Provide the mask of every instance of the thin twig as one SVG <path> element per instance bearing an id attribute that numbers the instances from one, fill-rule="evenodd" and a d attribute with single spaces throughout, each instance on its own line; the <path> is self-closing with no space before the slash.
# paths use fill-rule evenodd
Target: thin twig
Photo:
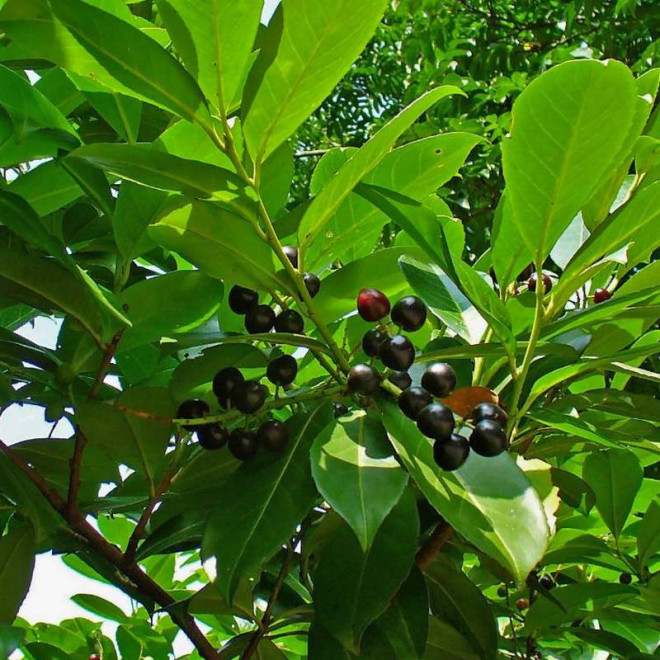
<path id="1" fill-rule="evenodd" d="M 441 521 L 436 527 L 431 535 L 420 549 L 416 555 L 415 562 L 419 569 L 423 569 L 431 564 L 435 559 L 443 547 L 453 534 L 453 528 L 445 521 Z"/>

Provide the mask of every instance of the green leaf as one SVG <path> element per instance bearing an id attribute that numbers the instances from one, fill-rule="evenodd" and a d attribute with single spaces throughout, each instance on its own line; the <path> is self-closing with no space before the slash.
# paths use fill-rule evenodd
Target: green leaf
<path id="1" fill-rule="evenodd" d="M 581 640 L 585 641 L 595 648 L 611 652 L 618 657 L 627 658 L 632 658 L 638 655 L 638 649 L 632 642 L 625 638 L 601 629 L 591 629 L 580 627 L 572 627 L 567 630 L 567 635 L 571 636 L 574 635 Z"/>
<path id="2" fill-rule="evenodd" d="M 514 103 L 511 137 L 502 144 L 504 177 L 507 185 L 507 197 L 513 211 L 509 219 L 516 227 L 537 262 L 541 263 L 574 217 L 595 191 L 618 154 L 628 134 L 636 104 L 636 86 L 630 70 L 624 65 L 613 60 L 605 62 L 576 60 L 553 67 L 531 83 Z M 498 240 L 507 243 L 507 230 L 501 226 Z"/>
<path id="3" fill-rule="evenodd" d="M 35 536 L 31 525 L 16 530 L 0 538 L 0 590 L 2 594 L 0 601 L 0 624 L 12 624 L 27 593 L 32 579 L 35 559 Z"/>
<path id="4" fill-rule="evenodd" d="M 403 132 L 425 112 L 442 98 L 461 91 L 451 86 L 443 86 L 425 94 L 411 104 L 390 121 L 385 126 L 345 163 L 308 207 L 301 221 L 298 231 L 299 244 L 303 247 L 309 245 L 323 230 L 343 201 L 361 180 L 379 164 Z"/>
<path id="5" fill-rule="evenodd" d="M 239 0 L 230 3 L 214 0 L 201 4 L 193 0 L 157 0 L 159 11 L 176 49 L 189 71 L 194 75 L 206 97 L 215 106 L 226 112 L 235 107 L 245 80 L 262 11 L 263 0 Z"/>
<path id="6" fill-rule="evenodd" d="M 92 613 L 105 619 L 121 623 L 127 621 L 129 617 L 115 604 L 93 594 L 78 594 L 71 596 L 71 600 L 79 606 Z"/>
<path id="7" fill-rule="evenodd" d="M 0 625 L 0 657 L 9 658 L 16 649 L 21 643 L 25 635 L 25 630 L 15 627 Z"/>
<path id="8" fill-rule="evenodd" d="M 475 652 L 470 644 L 456 629 L 446 622 L 433 617 L 429 618 L 429 634 L 427 642 L 425 658 L 441 658 L 444 660 L 478 660 L 479 656 Z"/>
<path id="9" fill-rule="evenodd" d="M 320 492 L 328 503 L 344 518 L 354 531 L 364 552 L 368 551 L 382 522 L 399 500 L 407 484 L 407 475 L 394 457 L 386 433 L 379 420 L 362 412 L 338 420 L 330 425 L 317 436 L 311 451 L 312 473 Z"/>
<path id="10" fill-rule="evenodd" d="M 321 548 L 317 568 L 314 574 L 314 591 L 316 610 L 316 621 L 342 643 L 344 647 L 355 653 L 359 651 L 360 640 L 367 626 L 385 611 L 389 602 L 410 572 L 416 548 L 416 537 L 419 531 L 419 524 L 413 492 L 407 490 L 381 526 L 369 551 L 364 553 L 351 529 L 342 520 L 333 530 L 332 536 Z"/>
<path id="11" fill-rule="evenodd" d="M 506 568 L 518 583 L 522 583 L 544 554 L 550 539 L 550 530 L 542 502 L 525 475 L 507 453 L 487 459 L 472 453 L 463 467 L 452 473 L 443 472 L 433 461 L 432 443 L 419 432 L 413 422 L 402 416 L 395 403 L 383 401 L 378 404 L 391 440 L 408 471 L 428 500 L 447 521 L 454 528 L 478 548 Z"/>
<path id="12" fill-rule="evenodd" d="M 203 125 L 210 125 L 211 121 L 203 94 L 191 76 L 167 51 L 137 28 L 124 21 L 81 0 L 49 0 L 56 16 L 88 53 L 124 88 L 116 91 L 129 91 L 132 95 L 155 104 L 191 121 L 196 121 Z M 85 68 L 83 59 L 67 58 L 64 49 L 59 58 L 51 60 L 81 75 L 95 78 Z"/>
<path id="13" fill-rule="evenodd" d="M 198 326 L 211 317 L 218 309 L 223 293 L 223 284 L 199 271 L 179 271 L 151 278 L 136 284 L 123 291 L 120 300 L 132 325 L 123 335 L 120 347 L 122 351 L 127 348 L 185 332 Z"/>
<path id="14" fill-rule="evenodd" d="M 255 162 L 262 162 L 304 122 L 331 92 L 358 56 L 372 35 L 385 10 L 387 0 L 363 0 L 358 6 L 348 0 L 327 0 L 321 4 L 298 0 L 285 0 L 283 4 L 283 26 L 274 58 L 269 62 L 269 49 L 263 49 L 248 79 L 248 86 L 259 84 L 247 107 L 243 108 L 244 133 L 250 154 Z"/>
<path id="15" fill-rule="evenodd" d="M 190 196 L 202 198 L 213 198 L 230 202 L 242 197 L 245 186 L 240 178 L 234 173 L 207 163 L 184 159 L 154 149 L 149 145 L 103 144 L 94 144 L 81 147 L 72 152 L 67 159 L 80 159 L 120 177 L 133 182 L 163 190 L 178 191 Z"/>
<path id="16" fill-rule="evenodd" d="M 293 533 L 296 526 L 311 507 L 316 497 L 316 491 L 309 464 L 309 453 L 313 440 L 332 418 L 331 406 L 325 403 L 306 415 L 296 416 L 290 424 L 290 441 L 288 451 L 280 456 L 263 455 L 239 468 L 218 490 L 217 498 L 225 504 L 213 513 L 208 522 L 203 538 L 203 553 L 205 557 L 215 556 L 217 560 L 217 585 L 226 602 L 231 602 L 238 582 L 243 575 L 263 565 Z"/>
<path id="17" fill-rule="evenodd" d="M 585 460 L 583 467 L 583 479 L 592 489 L 596 496 L 596 506 L 603 519 L 612 533 L 618 538 L 622 531 L 631 509 L 636 495 L 642 483 L 643 473 L 639 461 L 632 452 L 622 449 L 609 449 L 589 454 Z"/>
<path id="18" fill-rule="evenodd" d="M 430 605 L 432 613 L 440 619 L 447 622 L 467 640 L 477 656 L 485 660 L 495 659 L 498 645 L 498 634 L 496 622 L 489 603 L 475 584 L 448 560 L 440 559 L 423 569 L 429 589 Z"/>
<path id="19" fill-rule="evenodd" d="M 210 276 L 265 291 L 291 289 L 284 279 L 277 276 L 276 257 L 268 244 L 259 237 L 251 224 L 219 206 L 206 202 L 192 202 L 169 212 L 149 229 L 149 236 L 159 244 L 178 252 Z"/>
<path id="20" fill-rule="evenodd" d="M 660 551 L 660 501 L 657 499 L 652 500 L 646 512 L 638 529 L 637 536 L 639 563 L 640 568 L 642 571 L 650 559 Z"/>

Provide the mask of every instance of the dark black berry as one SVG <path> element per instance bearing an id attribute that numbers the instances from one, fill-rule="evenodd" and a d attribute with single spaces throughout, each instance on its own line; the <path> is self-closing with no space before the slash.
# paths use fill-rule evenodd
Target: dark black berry
<path id="1" fill-rule="evenodd" d="M 283 251 L 286 256 L 291 263 L 294 268 L 298 268 L 299 258 L 298 248 L 294 246 L 284 246 Z"/>
<path id="2" fill-rule="evenodd" d="M 594 293 L 593 297 L 594 303 L 598 304 L 604 302 L 612 298 L 612 293 L 608 289 L 602 288 L 598 288 Z"/>
<path id="3" fill-rule="evenodd" d="M 407 296 L 398 301 L 393 307 L 391 311 L 391 320 L 404 331 L 411 332 L 418 330 L 424 325 L 427 315 L 427 310 L 425 304 L 418 298 L 414 296 Z"/>
<path id="4" fill-rule="evenodd" d="M 412 383 L 412 378 L 407 372 L 403 371 L 396 371 L 388 374 L 388 380 L 400 389 L 405 390 L 411 387 Z"/>
<path id="5" fill-rule="evenodd" d="M 379 355 L 380 349 L 383 343 L 388 337 L 388 333 L 383 328 L 374 328 L 367 331 L 363 337 L 362 344 L 363 351 L 370 357 L 376 357 Z"/>
<path id="6" fill-rule="evenodd" d="M 236 429 L 231 432 L 228 442 L 228 446 L 229 450 L 234 457 L 243 461 L 251 459 L 256 455 L 259 446 L 257 435 L 250 431 L 243 429 Z"/>
<path id="7" fill-rule="evenodd" d="M 226 367 L 221 370 L 214 376 L 213 383 L 213 391 L 216 397 L 220 400 L 226 400 L 230 398 L 236 386 L 244 381 L 244 378 L 240 370 L 235 367 Z"/>
<path id="8" fill-rule="evenodd" d="M 245 328 L 249 334 L 269 333 L 275 322 L 275 313 L 268 305 L 260 304 L 253 307 L 245 314 Z"/>
<path id="9" fill-rule="evenodd" d="M 417 420 L 420 412 L 433 402 L 432 396 L 420 387 L 410 387 L 402 392 L 398 399 L 398 403 L 399 407 L 404 414 L 411 419 Z"/>
<path id="10" fill-rule="evenodd" d="M 265 386 L 255 381 L 245 381 L 236 386 L 232 398 L 232 402 L 235 408 L 245 414 L 252 414 L 261 408 L 265 401 L 268 391 Z"/>
<path id="11" fill-rule="evenodd" d="M 387 315 L 390 311 L 390 301 L 384 293 L 374 288 L 362 288 L 358 294 L 357 301 L 357 307 L 359 315 L 365 320 L 371 322 L 379 321 Z"/>
<path id="12" fill-rule="evenodd" d="M 204 401 L 197 399 L 187 400 L 181 403 L 177 412 L 177 418 L 184 419 L 198 419 L 207 415 L 210 410 L 208 404 Z M 183 425 L 184 428 L 188 430 L 195 430 L 198 425 Z"/>
<path id="13" fill-rule="evenodd" d="M 278 315 L 275 321 L 275 331 L 282 333 L 302 334 L 304 327 L 304 322 L 302 317 L 296 310 L 285 310 Z"/>
<path id="14" fill-rule="evenodd" d="M 543 587 L 548 590 L 552 589 L 556 586 L 554 581 L 553 578 L 548 575 L 543 575 L 539 580 L 539 584 Z"/>
<path id="15" fill-rule="evenodd" d="M 628 585 L 632 583 L 632 576 L 630 573 L 624 572 L 625 573 L 621 573 L 619 577 L 619 581 L 621 584 Z"/>
<path id="16" fill-rule="evenodd" d="M 483 420 L 491 420 L 503 427 L 507 422 L 507 415 L 500 407 L 492 403 L 486 402 L 481 402 L 472 411 L 470 416 L 475 424 Z"/>
<path id="17" fill-rule="evenodd" d="M 263 446 L 270 451 L 281 452 L 285 450 L 289 440 L 289 433 L 288 429 L 282 422 L 275 420 L 270 420 L 261 425 L 257 433 L 258 438 Z"/>
<path id="18" fill-rule="evenodd" d="M 529 279 L 534 272 L 534 264 L 530 263 L 523 271 L 521 271 L 516 279 L 520 282 L 523 282 Z"/>
<path id="19" fill-rule="evenodd" d="M 452 392 L 456 384 L 456 374 L 453 368 L 447 363 L 434 363 L 429 366 L 424 373 L 421 381 L 422 387 L 435 396 L 440 397 L 446 397 Z"/>
<path id="20" fill-rule="evenodd" d="M 367 395 L 373 394 L 378 390 L 380 383 L 380 376 L 374 368 L 368 365 L 360 364 L 351 368 L 347 377 L 347 384 L 349 389 L 360 394 Z"/>
<path id="21" fill-rule="evenodd" d="M 507 444 L 506 434 L 502 426 L 489 419 L 484 419 L 476 424 L 474 429 L 470 437 L 470 444 L 472 449 L 478 454 L 488 457 L 496 456 L 506 450 Z"/>
<path id="22" fill-rule="evenodd" d="M 196 434 L 198 442 L 204 449 L 211 450 L 216 450 L 222 448 L 227 442 L 229 437 L 229 433 L 225 427 L 218 423 L 210 423 L 197 428 Z"/>
<path id="23" fill-rule="evenodd" d="M 247 313 L 250 309 L 258 303 L 258 293 L 254 290 L 236 285 L 230 290 L 228 298 L 229 307 L 234 313 L 243 315 Z"/>
<path id="24" fill-rule="evenodd" d="M 548 293 L 552 288 L 552 280 L 548 275 L 544 273 L 542 278 L 544 287 L 544 293 Z M 528 281 L 528 289 L 533 292 L 536 291 L 536 286 L 538 277 L 538 273 L 533 273 Z"/>
<path id="25" fill-rule="evenodd" d="M 452 471 L 461 467 L 467 459 L 470 451 L 470 447 L 467 439 L 460 435 L 455 434 L 451 434 L 449 438 L 436 440 L 433 447 L 433 452 L 435 463 L 441 468 L 446 471 Z"/>
<path id="26" fill-rule="evenodd" d="M 406 371 L 412 366 L 415 356 L 415 350 L 413 345 L 409 339 L 402 335 L 396 335 L 385 340 L 381 346 L 379 353 L 380 360 L 389 368 L 399 371 Z"/>
<path id="27" fill-rule="evenodd" d="M 320 279 L 313 273 L 304 273 L 303 278 L 304 283 L 311 298 L 313 298 L 319 293 L 321 285 Z"/>
<path id="28" fill-rule="evenodd" d="M 348 407 L 344 404 L 335 402 L 333 404 L 333 413 L 335 418 L 337 418 L 347 414 L 350 412 Z"/>
<path id="29" fill-rule="evenodd" d="M 508 591 L 506 587 L 507 586 L 500 586 L 497 591 L 497 593 L 498 597 L 502 598 L 506 598 Z"/>
<path id="30" fill-rule="evenodd" d="M 297 374 L 298 369 L 296 360 L 290 355 L 282 355 L 269 362 L 267 369 L 267 377 L 274 385 L 285 386 L 291 384 L 294 380 Z"/>
<path id="31" fill-rule="evenodd" d="M 453 413 L 449 407 L 439 403 L 431 403 L 421 410 L 417 419 L 417 426 L 421 433 L 428 437 L 436 440 L 447 439 L 452 435 L 455 424 Z"/>

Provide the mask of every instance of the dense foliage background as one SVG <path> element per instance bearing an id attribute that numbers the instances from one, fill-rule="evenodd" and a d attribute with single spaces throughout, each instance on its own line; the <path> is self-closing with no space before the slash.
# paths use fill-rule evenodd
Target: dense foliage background
<path id="1" fill-rule="evenodd" d="M 659 350 L 660 113 L 657 105 L 660 11 L 652 0 L 517 2 L 469 0 L 284 0 L 265 26 L 262 0 L 0 0 L 0 394 L 2 407 L 39 406 L 48 422 L 69 422 L 72 436 L 0 443 L 0 655 L 35 659 L 172 659 L 174 637 L 185 634 L 194 648 L 186 658 L 435 659 L 653 659 L 660 649 Z M 456 415 L 456 432 L 470 438 L 476 404 L 494 402 L 507 411 L 506 451 L 487 458 L 475 450 L 457 471 L 441 470 L 430 441 L 397 406 L 402 380 L 362 350 L 362 336 L 375 325 L 356 314 L 356 297 L 363 286 L 379 288 L 393 302 L 415 293 L 429 310 L 422 328 L 407 334 L 417 353 L 409 376 L 417 387 L 430 363 L 449 362 L 458 376 L 455 392 L 441 399 Z M 16 616 L 30 584 L 37 553 L 60 553 L 68 566 L 131 596 L 130 613 L 93 593 L 74 596 L 91 617 L 33 625 Z M 219 395 L 213 376 L 230 366 L 265 386 L 263 405 L 244 415 Z M 289 444 L 250 457 L 224 434 L 258 429 L 267 420 L 284 423 Z M 242 319 L 228 295 L 234 285 L 248 287 L 281 316 L 276 333 Z M 26 339 L 20 329 L 40 316 L 58 320 L 56 348 Z M 370 364 L 382 379 L 377 392 L 349 386 L 355 365 Z M 297 374 L 289 384 L 275 384 L 271 370 L 284 354 L 295 356 Z"/>

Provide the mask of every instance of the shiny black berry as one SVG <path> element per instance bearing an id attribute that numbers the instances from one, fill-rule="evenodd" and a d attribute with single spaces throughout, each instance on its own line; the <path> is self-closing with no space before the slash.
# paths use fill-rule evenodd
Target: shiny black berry
<path id="1" fill-rule="evenodd" d="M 554 581 L 552 577 L 548 575 L 543 575 L 539 580 L 539 584 L 543 587 L 548 590 L 552 589 L 556 586 Z"/>
<path id="2" fill-rule="evenodd" d="M 628 585 L 632 583 L 632 576 L 630 573 L 624 572 L 625 573 L 621 573 L 619 577 L 619 581 L 621 584 Z"/>
<path id="3" fill-rule="evenodd" d="M 399 396 L 398 401 L 399 407 L 404 414 L 411 419 L 417 420 L 421 411 L 433 402 L 432 396 L 422 388 L 418 387 L 410 387 L 402 392 Z"/>
<path id="4" fill-rule="evenodd" d="M 285 386 L 291 384 L 294 380 L 297 374 L 298 369 L 296 360 L 290 355 L 282 355 L 269 362 L 267 369 L 267 377 L 274 385 Z"/>
<path id="5" fill-rule="evenodd" d="M 595 290 L 593 297 L 594 303 L 597 304 L 604 302 L 612 298 L 612 293 L 608 289 L 600 288 Z"/>
<path id="6" fill-rule="evenodd" d="M 461 467 L 467 459 L 470 451 L 470 447 L 467 439 L 460 435 L 455 434 L 451 434 L 449 438 L 436 440 L 433 447 L 433 452 L 435 463 L 441 468 L 446 471 L 452 471 Z"/>
<path id="7" fill-rule="evenodd" d="M 221 370 L 214 376 L 213 383 L 213 391 L 216 397 L 220 400 L 226 400 L 230 398 L 236 386 L 240 383 L 244 382 L 244 378 L 240 370 L 235 367 L 226 367 Z"/>
<path id="8" fill-rule="evenodd" d="M 253 458 L 257 452 L 259 444 L 258 439 L 256 434 L 250 431 L 243 429 L 236 429 L 231 432 L 228 442 L 228 448 L 232 455 L 236 458 L 243 461 Z"/>
<path id="9" fill-rule="evenodd" d="M 304 327 L 304 322 L 302 317 L 296 310 L 285 310 L 278 315 L 275 321 L 275 328 L 276 332 L 298 334 L 302 334 Z"/>
<path id="10" fill-rule="evenodd" d="M 270 451 L 281 452 L 285 450 L 289 440 L 289 433 L 288 429 L 282 422 L 275 420 L 270 420 L 261 425 L 257 433 L 258 438 L 263 446 Z"/>
<path id="11" fill-rule="evenodd" d="M 177 412 L 177 418 L 184 419 L 198 419 L 207 415 L 210 410 L 208 404 L 204 401 L 197 399 L 187 400 L 181 403 Z M 188 430 L 195 430 L 198 425 L 183 425 L 184 428 Z"/>
<path id="12" fill-rule="evenodd" d="M 387 377 L 389 381 L 402 390 L 406 390 L 412 386 L 412 378 L 407 372 L 403 371 L 396 371 L 391 373 Z"/>
<path id="13" fill-rule="evenodd" d="M 294 268 L 298 268 L 299 258 L 298 248 L 293 246 L 284 246 L 283 251 Z"/>
<path id="14" fill-rule="evenodd" d="M 311 298 L 313 298 L 319 293 L 321 285 L 320 279 L 313 273 L 304 273 L 303 278 L 304 283 Z"/>
<path id="15" fill-rule="evenodd" d="M 500 407 L 492 403 L 482 402 L 473 409 L 470 416 L 475 424 L 483 420 L 491 420 L 503 427 L 507 424 L 507 415 Z"/>
<path id="16" fill-rule="evenodd" d="M 260 304 L 253 307 L 245 314 L 245 328 L 249 334 L 269 333 L 275 322 L 275 313 L 267 304 Z"/>
<path id="17" fill-rule="evenodd" d="M 258 293 L 254 290 L 236 285 L 230 290 L 228 298 L 229 307 L 234 313 L 243 315 L 247 313 L 250 309 L 258 303 Z"/>
<path id="18" fill-rule="evenodd" d="M 388 337 L 388 334 L 383 328 L 373 328 L 365 333 L 362 340 L 362 347 L 364 352 L 371 357 L 376 357 L 379 355 L 380 349 L 383 343 Z"/>
<path id="19" fill-rule="evenodd" d="M 404 331 L 411 332 L 418 330 L 424 325 L 427 317 L 427 310 L 425 304 L 418 298 L 414 296 L 407 296 L 398 301 L 393 307 L 391 311 L 391 320 Z"/>
<path id="20" fill-rule="evenodd" d="M 261 408 L 264 403 L 269 390 L 263 385 L 255 381 L 245 381 L 236 386 L 232 398 L 233 406 L 241 412 L 245 414 L 252 414 Z"/>
<path id="21" fill-rule="evenodd" d="M 345 404 L 337 402 L 333 402 L 333 414 L 335 418 L 343 416 L 349 413 L 349 408 Z"/>
<path id="22" fill-rule="evenodd" d="M 222 448 L 227 442 L 229 437 L 229 433 L 225 427 L 218 423 L 210 423 L 197 428 L 196 435 L 200 446 L 208 450 L 216 450 Z"/>
<path id="23" fill-rule="evenodd" d="M 390 311 L 390 301 L 384 293 L 374 288 L 362 288 L 358 294 L 357 301 L 357 307 L 359 315 L 365 320 L 371 322 L 379 321 L 387 315 Z"/>
<path id="24" fill-rule="evenodd" d="M 449 407 L 439 403 L 431 403 L 421 410 L 417 419 L 417 424 L 418 428 L 423 435 L 437 440 L 442 439 L 448 439 L 453 432 L 455 424 L 453 413 Z"/>
<path id="25" fill-rule="evenodd" d="M 542 278 L 543 282 L 544 289 L 544 293 L 548 293 L 552 288 L 552 280 L 548 275 L 544 273 Z M 528 281 L 528 289 L 533 292 L 536 291 L 536 287 L 538 278 L 538 273 L 533 273 Z"/>
<path id="26" fill-rule="evenodd" d="M 374 368 L 368 365 L 360 364 L 351 368 L 347 377 L 347 384 L 349 389 L 354 392 L 365 395 L 370 395 L 374 393 L 378 390 L 380 383 L 380 376 Z"/>
<path id="27" fill-rule="evenodd" d="M 412 366 L 415 356 L 415 350 L 413 345 L 409 339 L 402 335 L 396 335 L 384 341 L 380 348 L 379 356 L 384 365 L 392 369 L 399 371 L 406 371 Z"/>
<path id="28" fill-rule="evenodd" d="M 470 436 L 470 443 L 471 447 L 476 453 L 486 457 L 496 456 L 506 450 L 507 444 L 506 434 L 502 426 L 495 422 L 489 419 L 484 419 L 476 424 Z"/>
<path id="29" fill-rule="evenodd" d="M 453 368 L 447 363 L 434 363 L 429 366 L 424 373 L 421 381 L 422 387 L 435 396 L 440 397 L 446 397 L 452 392 L 456 384 L 456 374 Z"/>

